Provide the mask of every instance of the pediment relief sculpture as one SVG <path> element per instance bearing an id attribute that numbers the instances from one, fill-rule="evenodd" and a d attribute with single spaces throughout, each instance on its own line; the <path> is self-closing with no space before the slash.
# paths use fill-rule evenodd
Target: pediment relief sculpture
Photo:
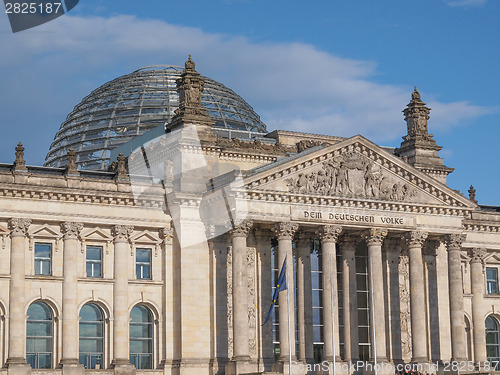
<path id="1" fill-rule="evenodd" d="M 365 198 L 398 201 L 420 201 L 417 190 L 408 183 L 392 175 L 382 167 L 366 157 L 356 152 L 350 151 L 336 158 L 324 161 L 318 168 L 314 168 L 307 172 L 301 172 L 296 176 L 286 179 L 287 186 L 289 192 L 303 194 L 314 194 L 336 196 Z"/>

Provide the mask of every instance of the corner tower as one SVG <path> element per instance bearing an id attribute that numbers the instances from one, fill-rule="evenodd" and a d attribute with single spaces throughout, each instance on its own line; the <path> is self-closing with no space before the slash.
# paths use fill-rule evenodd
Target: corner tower
<path id="1" fill-rule="evenodd" d="M 442 149 L 442 146 L 438 146 L 433 138 L 433 135 L 428 133 L 428 124 L 430 109 L 421 99 L 420 95 L 415 85 L 411 101 L 403 111 L 407 125 L 407 135 L 403 137 L 403 141 L 398 149 L 395 150 L 395 154 L 400 157 L 405 158 L 409 164 L 446 185 L 447 175 L 455 169 L 445 166 L 442 158 L 438 156 L 438 151 Z"/>

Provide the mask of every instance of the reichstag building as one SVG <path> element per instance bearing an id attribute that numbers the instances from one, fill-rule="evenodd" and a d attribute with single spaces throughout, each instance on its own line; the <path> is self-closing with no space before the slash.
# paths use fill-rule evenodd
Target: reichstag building
<path id="1" fill-rule="evenodd" d="M 382 147 L 359 135 L 347 138 L 281 130 L 269 131 L 249 104 L 227 87 L 198 73 L 190 56 L 184 67 L 150 66 L 115 79 L 94 90 L 77 105 L 57 131 L 42 167 L 26 164 L 23 144 L 13 145 L 13 163 L 0 164 L 0 375 L 52 374 L 57 375 L 128 375 L 142 373 L 153 375 L 234 375 L 270 372 L 299 374 L 370 373 L 369 369 L 328 366 L 368 363 L 388 366 L 378 373 L 394 373 L 388 365 L 416 364 L 432 373 L 434 363 L 443 372 L 452 360 L 460 364 L 460 372 L 491 372 L 500 358 L 500 301 L 498 276 L 500 265 L 500 207 L 478 205 L 472 185 L 467 197 L 447 186 L 447 177 L 454 169 L 445 165 L 429 127 L 430 111 L 415 87 L 402 114 L 402 142 L 399 148 Z M 268 323 L 264 325 L 283 264 L 287 288 L 279 293 Z"/>

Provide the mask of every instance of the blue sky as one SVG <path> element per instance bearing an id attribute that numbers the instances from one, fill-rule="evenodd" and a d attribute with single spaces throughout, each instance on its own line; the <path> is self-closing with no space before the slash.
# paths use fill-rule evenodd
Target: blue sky
<path id="1" fill-rule="evenodd" d="M 440 153 L 446 165 L 457 169 L 449 176 L 448 185 L 465 193 L 472 183 L 476 188 L 480 204 L 500 205 L 498 190 L 500 184 L 499 149 L 500 127 L 500 2 L 496 0 L 399 0 L 378 2 L 366 0 L 338 1 L 224 0 L 171 2 L 162 0 L 131 1 L 82 0 L 69 14 L 34 29 L 12 34 L 5 13 L 0 18 L 0 45 L 2 49 L 0 83 L 0 110 L 2 114 L 2 134 L 0 162 L 12 163 L 14 156 L 14 147 L 20 139 L 26 147 L 26 159 L 29 164 L 42 164 L 54 135 L 65 117 L 82 98 L 106 81 L 144 66 L 156 64 L 182 65 L 189 53 L 193 55 L 199 71 L 233 89 L 251 104 L 270 130 L 284 129 L 345 136 L 361 134 L 381 145 L 398 147 L 407 129 L 401 112 L 409 101 L 413 85 L 417 85 L 424 101 L 432 108 L 429 129 L 443 149 Z"/>

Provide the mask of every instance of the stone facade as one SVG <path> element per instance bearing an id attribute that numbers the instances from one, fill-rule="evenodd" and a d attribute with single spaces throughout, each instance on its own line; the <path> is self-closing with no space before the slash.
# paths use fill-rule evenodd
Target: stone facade
<path id="1" fill-rule="evenodd" d="M 439 148 L 427 131 L 429 112 L 416 89 L 404 114 L 409 128 L 400 150 L 381 148 L 361 136 L 342 138 L 283 131 L 266 134 L 266 142 L 219 138 L 209 130 L 212 123 L 199 105 L 203 82 L 190 59 L 178 85 L 183 103 L 170 126 L 171 136 L 150 144 L 147 168 L 163 173 L 160 184 L 147 177 L 136 177 L 141 172 L 140 155 L 128 155 L 129 176 L 123 155 L 112 172 L 77 171 L 72 153 L 67 168 L 47 168 L 26 166 L 22 144 L 17 145 L 15 164 L 0 164 L 0 350 L 1 374 L 173 374 L 237 374 L 270 371 L 304 373 L 304 365 L 319 359 L 344 364 L 360 359 L 393 365 L 412 362 L 420 364 L 472 361 L 466 372 L 483 371 L 487 353 L 485 320 L 497 319 L 500 303 L 497 272 L 500 267 L 500 209 L 482 206 L 446 186 L 447 169 L 437 155 Z M 272 268 L 279 268 L 287 259 L 287 290 L 281 292 L 276 323 L 280 335 L 273 338 L 273 323 L 262 326 L 272 300 Z M 102 340 L 98 358 L 84 351 L 86 318 L 81 310 L 90 304 L 103 314 L 95 340 Z M 47 307 L 49 328 L 44 351 L 32 346 L 39 334 L 26 327 L 41 320 L 27 311 L 38 302 Z M 366 258 L 369 323 L 368 338 L 361 329 L 359 263 Z M 318 242 L 322 258 L 322 301 L 312 301 L 312 254 Z M 322 341 L 317 343 L 313 331 L 313 302 L 322 306 Z M 138 328 L 143 327 L 144 352 L 132 351 Z M 135 307 L 141 306 L 149 318 L 139 324 L 135 319 Z M 51 370 L 33 369 L 27 364 L 42 360 Z M 298 311 L 288 320 L 288 308 Z M 289 367 L 289 348 L 294 364 Z"/>

